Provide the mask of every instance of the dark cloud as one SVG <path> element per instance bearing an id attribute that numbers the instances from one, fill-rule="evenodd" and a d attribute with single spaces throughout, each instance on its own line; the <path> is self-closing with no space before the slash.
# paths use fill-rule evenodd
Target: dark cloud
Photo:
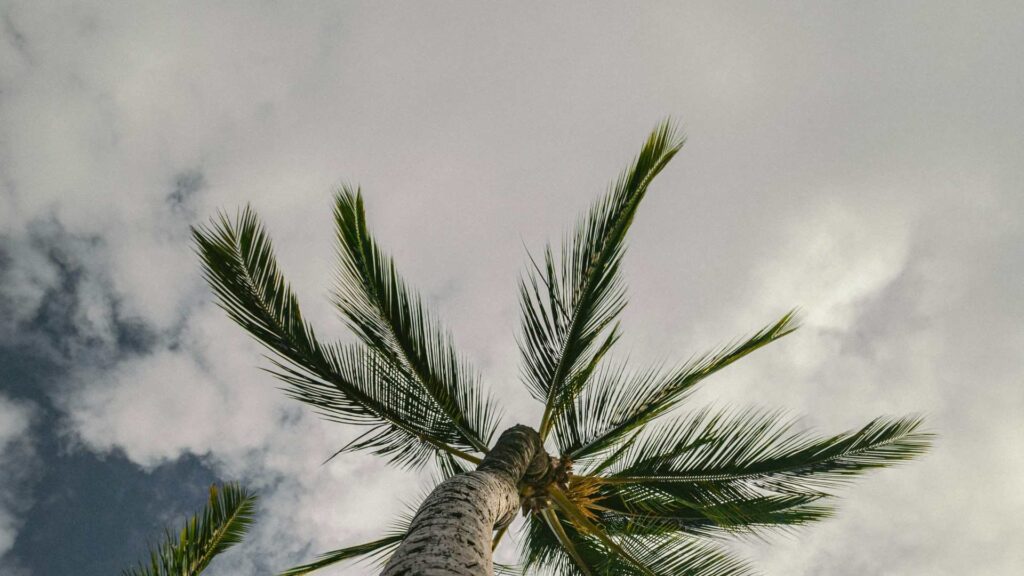
<path id="1" fill-rule="evenodd" d="M 151 351 L 160 338 L 143 320 L 124 315 L 101 262 L 105 247 L 102 237 L 72 235 L 54 217 L 29 224 L 27 237 L 17 242 L 5 241 L 0 252 L 0 293 L 14 289 L 16 267 L 31 260 L 49 270 L 44 283 L 33 284 L 39 295 L 31 308 L 17 308 L 18 300 L 0 299 L 0 316 L 4 329 L 0 337 L 0 402 L 6 397 L 32 408 L 33 422 L 19 443 L 13 444 L 0 454 L 0 465 L 5 471 L 0 487 L 0 514 L 13 515 L 22 525 L 0 568 L 15 573 L 104 575 L 114 573 L 145 554 L 147 544 L 155 541 L 169 521 L 179 522 L 203 500 L 206 488 L 215 478 L 210 469 L 193 456 L 146 471 L 117 451 L 103 455 L 84 450 L 67 430 L 59 405 L 63 396 L 82 383 L 75 380 L 76 369 L 113 364 Z"/>
<path id="2" fill-rule="evenodd" d="M 166 196 L 173 212 L 183 217 L 188 221 L 192 221 L 195 217 L 196 195 L 202 191 L 206 186 L 205 178 L 202 172 L 197 170 L 180 172 L 174 179 L 173 190 Z"/>
<path id="3" fill-rule="evenodd" d="M 30 261 L 46 270 L 46 281 L 32 284 L 38 298 L 28 307 L 16 300 L 4 299 L 0 302 L 0 316 L 6 328 L 4 337 L 9 345 L 24 345 L 28 343 L 48 352 L 51 358 L 59 362 L 86 361 L 94 364 L 113 361 L 120 356 L 144 353 L 153 347 L 158 336 L 142 319 L 125 314 L 117 294 L 102 263 L 107 256 L 104 238 L 97 235 L 82 236 L 70 233 L 55 217 L 29 223 L 26 238 L 18 241 L 8 240 L 0 249 L 0 292 L 14 290 L 16 267 Z"/>
<path id="4" fill-rule="evenodd" d="M 7 41 L 22 57 L 27 57 L 28 51 L 28 43 L 25 36 L 15 23 L 9 11 L 4 10 L 2 15 L 4 36 Z"/>

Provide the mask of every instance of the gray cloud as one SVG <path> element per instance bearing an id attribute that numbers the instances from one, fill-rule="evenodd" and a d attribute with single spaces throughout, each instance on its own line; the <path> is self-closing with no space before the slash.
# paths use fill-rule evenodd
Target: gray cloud
<path id="1" fill-rule="evenodd" d="M 0 216 L 3 233 L 2 323 L 8 333 L 43 312 L 52 324 L 31 338 L 75 336 L 77 366 L 60 401 L 68 431 L 89 451 L 120 450 L 146 468 L 189 454 L 203 454 L 224 477 L 248 479 L 266 492 L 264 519 L 251 542 L 234 553 L 232 568 L 248 574 L 376 534 L 401 507 L 389 494 L 418 488 L 420 480 L 359 456 L 318 466 L 349 434 L 296 409 L 255 368 L 260 353 L 210 304 L 187 240 L 187 226 L 217 210 L 252 202 L 273 232 L 282 264 L 323 334 L 346 337 L 326 298 L 333 262 L 329 197 L 340 178 L 363 183 L 374 229 L 409 277 L 427 296 L 518 421 L 531 422 L 539 413 L 517 384 L 515 278 L 525 261 L 522 248 L 555 239 L 631 157 L 648 128 L 667 113 L 682 119 L 691 141 L 653 189 L 636 222 L 625 270 L 632 290 L 622 349 L 638 362 L 684 357 L 762 325 L 794 305 L 804 308 L 805 329 L 709 383 L 694 402 L 752 402 L 808 414 L 807 425 L 828 431 L 853 426 L 879 413 L 925 412 L 942 438 L 928 459 L 877 476 L 848 491 L 838 518 L 769 545 L 743 544 L 772 573 L 1013 574 L 1024 561 L 1010 546 L 1024 501 L 1013 480 L 1024 473 L 1021 446 L 1024 237 L 1021 179 L 1022 9 L 1018 3 L 906 3 L 891 5 L 660 3 L 631 7 L 608 3 L 426 6 L 416 3 L 210 5 L 12 3 L 4 5 L 4 44 L 0 51 Z M 126 325 L 146 344 L 124 355 Z"/>
<path id="2" fill-rule="evenodd" d="M 25 568 L 8 556 L 26 513 L 32 506 L 32 485 L 39 472 L 39 463 L 36 456 L 34 443 L 29 432 L 36 415 L 34 406 L 27 402 L 13 400 L 0 393 L 0 468 L 3 472 L 0 476 L 0 568 L 7 574 L 20 574 Z"/>

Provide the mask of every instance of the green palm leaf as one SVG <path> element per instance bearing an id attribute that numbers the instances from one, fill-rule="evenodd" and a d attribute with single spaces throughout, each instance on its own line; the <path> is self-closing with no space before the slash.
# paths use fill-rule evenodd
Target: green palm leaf
<path id="1" fill-rule="evenodd" d="M 567 410 L 555 426 L 555 440 L 561 452 L 575 460 L 586 459 L 610 450 L 650 421 L 676 407 L 698 383 L 749 354 L 791 333 L 796 329 L 795 312 L 791 311 L 772 324 L 763 328 L 751 336 L 700 357 L 671 372 L 657 370 L 628 374 L 624 366 L 612 366 L 601 370 L 594 376 L 590 385 L 573 401 L 572 410 Z"/>
<path id="2" fill-rule="evenodd" d="M 583 559 L 572 539 L 566 531 L 556 512 L 551 507 L 541 510 L 541 516 L 545 521 L 549 530 L 556 538 L 563 552 L 570 556 L 577 570 L 585 576 L 592 576 L 592 572 L 586 560 Z"/>
<path id="3" fill-rule="evenodd" d="M 434 476 L 429 486 L 407 502 L 407 509 L 396 518 L 385 536 L 375 540 L 320 554 L 313 562 L 294 567 L 283 572 L 278 576 L 301 576 L 345 561 L 358 559 L 369 560 L 375 565 L 383 567 L 406 536 L 413 520 L 420 505 L 437 485 L 458 471 L 465 471 L 460 462 L 447 454 L 438 454 L 440 476 Z"/>
<path id="4" fill-rule="evenodd" d="M 352 329 L 366 345 L 377 352 L 418 385 L 444 415 L 460 448 L 486 453 L 500 415 L 495 403 L 483 394 L 479 376 L 466 360 L 456 353 L 450 335 L 427 313 L 419 296 L 412 291 L 397 272 L 393 260 L 383 253 L 368 231 L 361 192 L 345 186 L 336 194 L 334 211 L 341 264 L 334 301 Z"/>
<path id="5" fill-rule="evenodd" d="M 248 206 L 232 220 L 222 214 L 207 227 L 193 228 L 193 236 L 204 267 L 205 277 L 217 296 L 219 304 L 233 320 L 274 353 L 272 372 L 287 384 L 286 393 L 314 407 L 321 415 L 336 421 L 370 427 L 370 432 L 348 448 L 369 450 L 390 456 L 392 463 L 414 466 L 430 461 L 432 455 L 440 451 L 475 460 L 453 445 L 460 438 L 453 433 L 446 414 L 420 396 L 418 384 L 376 352 L 365 348 L 322 343 L 316 337 L 312 328 L 304 319 L 297 300 L 278 268 L 271 243 L 255 213 Z"/>
<path id="6" fill-rule="evenodd" d="M 573 525 L 591 537 L 596 539 L 613 555 L 625 560 L 632 570 L 644 576 L 656 576 L 654 572 L 642 561 L 638 559 L 605 531 L 603 527 L 592 522 L 580 508 L 557 487 L 552 487 L 550 494 L 555 507 L 566 515 Z"/>
<path id="7" fill-rule="evenodd" d="M 148 562 L 140 562 L 138 566 L 121 571 L 123 576 L 194 576 L 202 573 L 214 557 L 241 541 L 254 519 L 256 496 L 236 484 L 226 484 L 219 489 L 215 486 L 211 486 L 208 504 L 201 513 L 190 518 L 177 535 L 168 531 L 163 542 L 157 548 L 151 548 Z"/>
<path id="8" fill-rule="evenodd" d="M 759 535 L 766 531 L 791 531 L 796 528 L 832 516 L 832 507 L 821 503 L 826 495 L 818 494 L 752 495 L 742 492 L 705 489 L 684 498 L 678 494 L 642 485 L 608 485 L 600 494 L 601 513 L 598 521 L 611 534 L 627 533 L 652 534 L 684 533 L 704 537 L 715 537 L 741 535 Z"/>
<path id="9" fill-rule="evenodd" d="M 316 560 L 310 563 L 294 567 L 283 572 L 278 576 L 301 576 L 326 567 L 345 561 L 361 557 L 365 557 L 379 563 L 384 563 L 398 546 L 405 537 L 405 531 L 392 534 L 376 540 L 325 553 L 318 556 Z"/>
<path id="10" fill-rule="evenodd" d="M 681 497 L 698 490 L 711 489 L 788 494 L 819 494 L 870 470 L 902 462 L 921 454 L 930 446 L 931 435 L 920 431 L 921 418 L 877 418 L 859 430 L 822 438 L 803 432 L 793 432 L 793 423 L 776 414 L 751 411 L 734 414 L 704 410 L 634 445 L 607 470 L 602 482 L 614 484 L 638 484 L 668 491 Z"/>
<path id="11" fill-rule="evenodd" d="M 539 429 L 542 438 L 546 437 L 574 396 L 586 383 L 589 374 L 618 337 L 613 322 L 625 305 L 625 290 L 619 274 L 625 235 L 652 179 L 662 170 L 683 145 L 683 139 L 677 137 L 671 123 L 665 121 L 650 135 L 632 167 L 624 172 L 608 193 L 595 204 L 577 226 L 573 235 L 564 244 L 560 264 L 556 264 L 550 248 L 545 251 L 544 267 L 535 266 L 535 273 L 520 284 L 523 327 L 519 343 L 523 356 L 525 381 L 532 394 L 546 405 Z"/>
<path id="12" fill-rule="evenodd" d="M 747 576 L 754 573 L 747 562 L 734 557 L 724 550 L 708 542 L 695 539 L 676 533 L 645 536 L 622 537 L 622 546 L 628 550 L 633 558 L 648 568 L 651 572 L 660 576 Z M 645 572 L 636 569 L 631 562 L 612 556 L 606 568 L 606 575 L 642 576 Z"/>
<path id="13" fill-rule="evenodd" d="M 645 533 L 628 529 L 617 530 L 615 534 L 607 533 L 624 555 L 612 550 L 599 538 L 590 534 L 567 518 L 553 516 L 560 524 L 561 538 L 550 526 L 549 522 L 532 514 L 526 524 L 521 545 L 522 565 L 517 569 L 520 574 L 552 575 L 563 576 L 608 575 L 647 576 L 652 573 L 662 576 L 738 576 L 752 574 L 746 563 L 737 559 L 715 544 L 681 533 Z M 563 542 L 563 538 L 569 539 L 579 559 L 575 559 Z M 589 573 L 580 568 L 579 562 L 586 563 Z"/>

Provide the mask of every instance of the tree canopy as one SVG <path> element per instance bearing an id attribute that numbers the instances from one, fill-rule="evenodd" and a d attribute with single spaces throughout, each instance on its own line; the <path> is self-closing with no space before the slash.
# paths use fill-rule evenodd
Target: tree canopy
<path id="1" fill-rule="evenodd" d="M 780 412 L 746 408 L 678 410 L 698 384 L 739 359 L 792 333 L 798 326 L 792 310 L 753 333 L 671 367 L 634 367 L 611 357 L 621 334 L 618 319 L 628 300 L 621 269 L 628 231 L 652 181 L 681 149 L 685 141 L 668 120 L 651 132 L 634 161 L 579 219 L 558 249 L 549 246 L 530 263 L 519 285 L 522 324 L 517 339 L 522 358 L 521 378 L 526 390 L 544 406 L 536 431 L 556 447 L 561 473 L 545 487 L 523 486 L 525 524 L 518 566 L 497 566 L 504 573 L 727 576 L 753 573 L 751 567 L 721 544 L 722 537 L 791 530 L 832 515 L 836 489 L 864 472 L 910 459 L 927 450 L 930 440 L 918 417 L 881 417 L 855 430 L 823 436 L 801 429 Z M 400 274 L 369 231 L 362 192 L 345 185 L 335 195 L 334 215 L 339 263 L 332 300 L 339 313 L 358 338 L 355 344 L 322 341 L 306 319 L 276 260 L 271 242 L 255 211 L 248 207 L 194 229 L 194 238 L 207 280 L 229 317 L 272 352 L 270 371 L 285 384 L 285 392 L 329 420 L 362 428 L 363 433 L 338 451 L 366 450 L 404 468 L 435 467 L 439 481 L 469 469 L 487 454 L 503 417 L 499 406 L 484 387 L 480 373 L 456 350 L 452 336 Z M 328 552 L 283 574 L 294 576 L 352 558 L 386 559 L 402 539 L 408 519 L 398 520 L 393 531 L 373 541 Z M 156 574 L 157 558 L 174 558 L 216 523 L 216 515 L 161 552 L 153 554 L 153 572 L 135 571 L 129 575 Z M 233 488 L 232 497 L 247 504 L 244 526 L 251 520 L 248 496 Z"/>

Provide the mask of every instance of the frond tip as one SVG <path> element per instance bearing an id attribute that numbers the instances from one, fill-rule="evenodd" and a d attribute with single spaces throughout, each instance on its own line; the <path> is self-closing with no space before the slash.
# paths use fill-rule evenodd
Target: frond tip
<path id="1" fill-rule="evenodd" d="M 302 576 L 323 568 L 348 560 L 363 557 L 381 562 L 389 557 L 405 536 L 405 532 L 391 535 L 373 541 L 321 554 L 315 561 L 304 565 L 294 567 L 283 572 L 278 576 Z"/>
<path id="2" fill-rule="evenodd" d="M 534 273 L 520 283 L 522 326 L 519 346 L 524 360 L 524 381 L 534 397 L 546 405 L 538 431 L 544 439 L 582 388 L 604 355 L 618 339 L 615 321 L 626 305 L 625 287 L 620 275 L 626 234 L 651 182 L 667 165 L 683 145 L 685 139 L 678 135 L 671 122 L 665 121 L 650 134 L 632 165 L 624 170 L 605 195 L 599 199 L 581 219 L 565 241 L 557 261 L 550 247 L 545 250 L 543 266 L 534 265 Z"/>
<path id="3" fill-rule="evenodd" d="M 151 548 L 148 562 L 140 562 L 138 566 L 121 571 L 123 576 L 194 576 L 200 574 L 209 564 L 214 557 L 241 541 L 254 520 L 256 496 L 237 484 L 227 484 L 218 489 L 216 485 L 211 486 L 208 504 L 202 512 L 189 519 L 177 535 L 168 530 L 162 543 L 155 548 Z"/>
<path id="4" fill-rule="evenodd" d="M 666 489 L 674 485 L 706 488 L 737 489 L 747 485 L 782 494 L 819 494 L 870 470 L 890 466 L 923 454 L 930 446 L 932 435 L 919 430 L 922 420 L 917 417 L 895 418 L 878 418 L 859 429 L 821 439 L 805 432 L 791 432 L 792 423 L 781 419 L 776 414 L 748 411 L 734 415 L 702 411 L 633 447 L 611 467 L 605 482 L 619 484 L 641 484 Z"/>

